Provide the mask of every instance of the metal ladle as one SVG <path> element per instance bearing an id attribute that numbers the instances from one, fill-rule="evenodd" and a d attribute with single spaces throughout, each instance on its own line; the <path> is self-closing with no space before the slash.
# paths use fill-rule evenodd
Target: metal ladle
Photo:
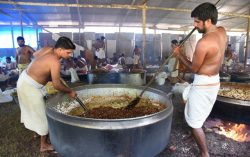
<path id="1" fill-rule="evenodd" d="M 82 108 L 87 112 L 89 111 L 88 107 L 84 104 L 78 96 L 76 96 L 75 100 L 79 103 Z M 69 88 L 70 88 L 68 84 L 67 85 L 66 81 L 64 81 L 61 77 L 60 79 L 64 85 L 68 87 Z"/>
<path id="2" fill-rule="evenodd" d="M 84 104 L 78 96 L 75 98 L 75 99 L 86 112 L 90 111 L 89 110 L 88 107 Z"/>

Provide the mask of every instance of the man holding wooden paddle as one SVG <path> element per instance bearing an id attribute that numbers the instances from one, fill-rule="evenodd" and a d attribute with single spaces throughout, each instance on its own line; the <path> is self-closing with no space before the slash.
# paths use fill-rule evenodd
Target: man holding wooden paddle
<path id="1" fill-rule="evenodd" d="M 186 102 L 185 111 L 185 118 L 188 124 L 192 129 L 192 133 L 199 148 L 201 157 L 209 157 L 208 149 L 206 143 L 205 135 L 202 129 L 203 124 L 210 113 L 216 100 L 217 94 L 220 87 L 219 71 L 224 58 L 224 54 L 226 46 L 227 40 L 225 29 L 222 27 L 217 27 L 216 25 L 218 17 L 218 12 L 214 4 L 208 3 L 203 3 L 195 8 L 191 13 L 191 17 L 194 18 L 194 25 L 198 32 L 203 34 L 203 36 L 198 42 L 196 46 L 194 54 L 191 62 L 182 54 L 178 46 L 174 51 L 174 55 L 181 62 L 191 71 L 195 74 L 193 82 L 188 93 Z"/>

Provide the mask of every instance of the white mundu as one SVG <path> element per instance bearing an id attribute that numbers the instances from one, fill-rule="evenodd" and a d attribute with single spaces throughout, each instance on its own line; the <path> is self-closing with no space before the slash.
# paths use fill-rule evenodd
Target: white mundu
<path id="1" fill-rule="evenodd" d="M 189 92 L 187 92 L 187 101 L 185 107 L 185 118 L 189 126 L 193 128 L 201 128 L 203 124 L 209 115 L 212 109 L 217 97 L 218 92 L 220 87 L 220 83 L 219 74 L 214 76 L 198 75 L 197 74 L 194 76 L 194 80 L 190 88 Z"/>
<path id="2" fill-rule="evenodd" d="M 37 82 L 27 74 L 26 70 L 25 69 L 21 74 L 18 80 L 17 85 L 17 90 L 19 103 L 21 111 L 21 123 L 24 123 L 24 126 L 28 129 L 33 131 L 42 136 L 43 136 L 48 134 L 48 127 L 46 115 L 45 110 L 45 103 L 43 99 L 44 95 L 44 85 L 40 84 Z"/>
<path id="3" fill-rule="evenodd" d="M 98 52 L 97 50 L 96 52 L 96 56 L 100 59 L 105 59 L 106 58 L 105 55 L 105 50 L 103 48 L 99 48 Z"/>

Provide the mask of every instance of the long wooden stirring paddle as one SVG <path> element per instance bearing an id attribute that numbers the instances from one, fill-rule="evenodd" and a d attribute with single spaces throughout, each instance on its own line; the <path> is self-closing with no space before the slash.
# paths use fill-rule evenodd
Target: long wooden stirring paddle
<path id="1" fill-rule="evenodd" d="M 131 109 L 135 107 L 139 102 L 143 94 L 146 90 L 152 83 L 155 79 L 158 74 L 162 71 L 165 64 L 167 64 L 170 59 L 173 55 L 173 52 L 163 63 L 159 68 L 153 77 L 146 85 L 142 91 L 139 96 L 138 96 L 129 103 L 125 108 L 127 109 Z M 182 41 L 179 46 L 180 48 L 185 42 L 192 34 L 196 29 L 197 28 L 193 28 L 193 29 Z"/>

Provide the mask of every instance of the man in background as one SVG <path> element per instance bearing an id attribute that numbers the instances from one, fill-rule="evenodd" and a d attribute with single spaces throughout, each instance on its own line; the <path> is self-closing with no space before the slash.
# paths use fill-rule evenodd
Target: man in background
<path id="1" fill-rule="evenodd" d="M 87 45 L 85 48 L 84 46 L 84 55 L 81 57 L 84 57 L 86 59 L 88 70 L 94 69 L 96 65 L 95 66 L 94 59 L 94 53 L 89 49 L 88 49 Z"/>
<path id="2" fill-rule="evenodd" d="M 22 71 L 28 67 L 29 63 L 30 63 L 33 56 L 33 54 L 35 51 L 33 48 L 27 45 L 25 45 L 25 41 L 23 37 L 22 36 L 18 36 L 20 37 L 17 37 L 17 42 L 19 46 L 16 50 L 16 63 L 19 71 L 19 75 L 20 75 Z"/>
<path id="3" fill-rule="evenodd" d="M 187 71 L 188 73 L 188 71 L 185 65 L 181 62 L 179 62 L 178 73 L 178 78 L 183 79 L 181 80 L 185 80 L 185 75 Z M 185 47 L 183 43 L 182 45 L 180 44 L 184 41 L 182 40 L 181 39 L 178 46 L 180 47 L 180 48 L 182 55 L 187 56 L 185 51 Z M 188 60 L 191 60 L 189 59 L 191 58 L 187 57 Z M 182 72 L 182 77 L 181 75 Z"/>
<path id="4" fill-rule="evenodd" d="M 121 65 L 123 68 L 125 65 L 125 57 L 124 53 L 122 53 L 119 58 L 118 61 L 118 65 Z"/>
<path id="5" fill-rule="evenodd" d="M 6 63 L 4 63 L 6 70 L 15 70 L 16 68 L 16 63 L 14 62 L 12 62 L 11 57 L 6 57 Z"/>
<path id="6" fill-rule="evenodd" d="M 4 63 L 5 67 L 5 71 L 6 73 L 9 78 L 7 82 L 7 85 L 10 86 L 14 85 L 18 77 L 18 72 L 16 68 L 16 62 L 12 62 L 11 57 L 6 57 L 6 63 Z"/>
<path id="7" fill-rule="evenodd" d="M 95 55 L 97 56 L 100 61 L 100 62 L 105 64 L 106 60 L 105 43 L 105 37 L 103 36 L 102 35 L 100 40 L 99 37 L 93 45 L 93 47 L 94 47 L 96 51 L 95 50 Z"/>
<path id="8" fill-rule="evenodd" d="M 222 66 L 222 70 L 226 70 L 224 71 L 229 72 L 229 69 L 232 69 L 233 63 L 233 51 L 231 47 L 231 44 L 228 44 L 227 49 L 225 51 L 225 55 L 224 60 Z"/>
<path id="9" fill-rule="evenodd" d="M 139 68 L 140 63 L 141 49 L 137 46 L 139 45 L 135 45 L 135 47 L 133 51 L 134 55 L 133 53 L 134 57 L 134 63 L 133 63 L 135 68 Z"/>

